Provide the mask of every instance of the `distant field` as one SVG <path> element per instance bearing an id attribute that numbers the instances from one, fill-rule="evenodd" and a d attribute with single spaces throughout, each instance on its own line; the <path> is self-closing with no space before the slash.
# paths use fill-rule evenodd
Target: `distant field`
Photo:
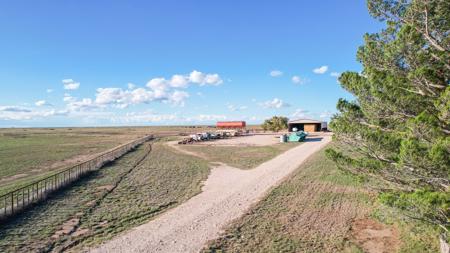
<path id="1" fill-rule="evenodd" d="M 41 177 L 43 177 L 60 169 L 90 158 L 100 153 L 119 145 L 148 134 L 164 135 L 200 131 L 206 127 L 195 128 L 189 127 L 115 127 L 113 128 L 44 128 L 22 129 L 0 129 L 0 194 Z"/>
<path id="2" fill-rule="evenodd" d="M 146 155 L 145 146 L 141 146 L 137 150 L 126 155 L 112 164 L 101 169 L 51 198 L 47 201 L 24 213 L 0 229 L 0 252 L 31 252 L 48 251 L 65 247 L 76 252 L 80 251 L 83 247 L 97 244 L 110 238 L 120 232 L 129 228 L 143 223 L 152 217 L 188 199 L 200 191 L 201 183 L 209 173 L 208 163 L 201 159 L 182 154 L 160 143 L 155 143 L 152 151 L 137 167 L 133 168 L 134 163 Z M 77 231 L 71 231 L 74 220 L 77 221 Z M 64 230 L 69 234 L 61 234 Z"/>

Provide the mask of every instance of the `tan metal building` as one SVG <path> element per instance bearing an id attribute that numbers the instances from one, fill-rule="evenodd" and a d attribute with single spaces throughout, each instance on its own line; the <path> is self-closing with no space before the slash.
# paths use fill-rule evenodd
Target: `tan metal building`
<path id="1" fill-rule="evenodd" d="M 290 120 L 288 123 L 288 128 L 289 132 L 292 132 L 295 127 L 298 131 L 313 132 L 318 132 L 324 130 L 326 130 L 327 126 L 327 123 L 325 122 L 320 121 L 311 119 L 296 119 L 294 120 Z"/>

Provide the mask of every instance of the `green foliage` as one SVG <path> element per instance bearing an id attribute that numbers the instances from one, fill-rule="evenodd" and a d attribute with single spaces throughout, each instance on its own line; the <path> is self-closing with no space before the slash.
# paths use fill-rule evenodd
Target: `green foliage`
<path id="1" fill-rule="evenodd" d="M 342 168 L 356 174 L 376 176 L 386 182 L 387 187 L 401 192 L 396 201 L 391 200 L 394 195 L 381 195 L 384 202 L 412 212 L 419 218 L 438 225 L 445 230 L 449 227 L 448 210 L 449 197 L 448 193 L 450 169 L 450 53 L 450 41 L 449 37 L 450 23 L 450 1 L 396 0 L 368 0 L 369 11 L 375 18 L 386 22 L 386 28 L 378 33 L 365 35 L 365 44 L 358 49 L 357 57 L 364 67 L 362 73 L 350 72 L 343 73 L 340 78 L 341 86 L 354 95 L 356 101 L 339 100 L 336 108 L 341 112 L 333 117 L 330 127 L 334 132 L 334 139 L 350 150 L 337 150 L 327 151 L 327 156 L 333 160 Z M 447 210 L 441 211 L 443 206 L 447 206 Z M 433 203 L 439 203 L 439 208 Z"/>
<path id="2" fill-rule="evenodd" d="M 277 132 L 284 129 L 287 129 L 288 125 L 288 118 L 280 116 L 274 116 L 270 119 L 265 120 L 261 127 L 266 131 L 273 131 Z"/>
<path id="3" fill-rule="evenodd" d="M 450 192 L 440 192 L 420 189 L 413 192 L 388 192 L 380 194 L 379 199 L 381 202 L 387 205 L 398 208 L 406 212 L 407 216 L 411 217 L 415 219 L 424 220 L 430 223 L 440 226 L 445 230 L 448 231 L 450 227 L 447 220 L 450 215 Z"/>

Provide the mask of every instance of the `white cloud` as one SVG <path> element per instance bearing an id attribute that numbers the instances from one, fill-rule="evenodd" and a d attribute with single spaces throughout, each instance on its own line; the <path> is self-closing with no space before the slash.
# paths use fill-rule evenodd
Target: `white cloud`
<path id="1" fill-rule="evenodd" d="M 178 121 L 179 117 L 175 114 L 159 114 L 155 113 L 152 111 L 146 111 L 144 112 L 133 112 L 127 113 L 124 115 L 114 115 L 111 119 L 112 122 L 129 124 L 130 123 L 146 123 L 157 122 Z"/>
<path id="2" fill-rule="evenodd" d="M 274 77 L 278 77 L 283 75 L 283 72 L 278 70 L 273 70 L 269 73 L 270 75 L 270 76 Z"/>
<path id="3" fill-rule="evenodd" d="M 26 107 L 14 106 L 0 106 L 0 111 L 5 112 L 31 112 L 31 109 L 25 108 Z"/>
<path id="4" fill-rule="evenodd" d="M 204 81 L 205 75 L 201 72 L 195 70 L 191 72 L 189 76 L 189 81 L 193 83 L 202 83 Z"/>
<path id="5" fill-rule="evenodd" d="M 146 103 L 150 102 L 154 100 L 154 93 L 143 88 L 137 88 L 139 89 L 132 90 L 129 97 L 130 99 L 129 103 L 134 104 Z"/>
<path id="6" fill-rule="evenodd" d="M 107 104 L 123 104 L 128 102 L 128 94 L 123 89 L 119 88 L 99 88 L 95 91 L 97 91 L 96 96 L 95 103 L 104 105 Z"/>
<path id="7" fill-rule="evenodd" d="M 283 107 L 288 107 L 291 105 L 278 98 L 275 98 L 273 99 L 260 104 L 263 108 L 270 108 L 279 109 Z"/>
<path id="8" fill-rule="evenodd" d="M 133 89 L 137 86 L 136 85 L 132 83 L 128 83 L 127 85 L 128 89 Z"/>
<path id="9" fill-rule="evenodd" d="M 198 121 L 205 122 L 203 121 L 208 121 L 213 122 L 211 121 L 226 120 L 227 118 L 228 117 L 224 115 L 210 114 L 201 114 L 195 117 L 189 119 L 191 120 Z"/>
<path id="10" fill-rule="evenodd" d="M 76 100 L 76 99 L 69 94 L 67 93 L 65 93 L 63 99 L 64 102 L 72 102 Z"/>
<path id="11" fill-rule="evenodd" d="M 53 91 L 53 89 L 47 89 L 46 92 L 48 93 L 52 93 Z"/>
<path id="12" fill-rule="evenodd" d="M 0 106 L 0 120 L 32 120 L 32 119 L 45 117 L 54 116 L 67 115 L 67 111 L 63 110 L 33 110 L 29 108 L 22 107 L 16 106 Z"/>
<path id="13" fill-rule="evenodd" d="M 129 124 L 132 123 L 159 123 L 163 122 L 190 123 L 203 123 L 208 122 L 212 123 L 216 121 L 224 120 L 228 119 L 226 115 L 216 114 L 201 114 L 193 116 L 181 116 L 177 113 L 169 114 L 159 114 L 152 111 L 146 111 L 144 112 L 131 112 L 124 115 L 115 115 L 111 117 L 111 121 L 117 123 Z"/>
<path id="14" fill-rule="evenodd" d="M 341 73 L 337 72 L 332 72 L 331 71 L 330 76 L 334 77 L 338 77 L 342 74 Z"/>
<path id="15" fill-rule="evenodd" d="M 37 102 L 36 100 L 35 105 L 39 107 L 42 106 L 51 106 L 51 104 L 44 100 L 40 100 L 38 101 Z"/>
<path id="16" fill-rule="evenodd" d="M 307 84 L 305 83 L 309 82 L 309 80 L 305 78 L 300 78 L 302 77 L 296 75 L 291 78 L 291 79 L 293 83 L 298 84 Z"/>
<path id="17" fill-rule="evenodd" d="M 189 96 L 189 94 L 188 93 L 183 91 L 175 90 L 168 98 L 168 100 L 171 104 L 180 106 L 184 106 L 185 102 L 185 98 L 186 100 Z"/>
<path id="18" fill-rule="evenodd" d="M 317 74 L 323 74 L 327 72 L 328 70 L 328 66 L 324 65 L 326 66 L 321 66 L 321 67 L 313 69 L 313 72 Z"/>
<path id="19" fill-rule="evenodd" d="M 180 88 L 186 88 L 188 84 L 188 78 L 182 75 L 180 75 L 176 74 L 178 75 L 173 75 L 170 81 L 170 85 L 171 87 Z"/>
<path id="20" fill-rule="evenodd" d="M 219 85 L 223 83 L 223 81 L 218 74 L 205 74 L 199 71 L 195 70 L 194 70 L 189 74 L 188 80 L 192 83 L 199 84 L 200 86 L 209 85 L 215 85 L 213 86 Z"/>
<path id="21" fill-rule="evenodd" d="M 149 81 L 144 88 L 138 88 L 132 83 L 128 83 L 126 88 L 119 88 L 109 87 L 96 89 L 95 98 L 77 98 L 66 92 L 62 99 L 65 104 L 64 110 L 37 110 L 24 107 L 10 106 L 0 106 L 0 119 L 31 119 L 37 117 L 45 117 L 53 115 L 67 115 L 70 117 L 78 117 L 84 119 L 89 119 L 91 124 L 96 119 L 103 121 L 107 120 L 118 112 L 108 112 L 106 108 L 117 108 L 121 109 L 126 108 L 131 105 L 143 104 L 153 102 L 160 102 L 170 104 L 176 106 L 184 106 L 190 94 L 183 90 L 191 85 L 205 86 L 206 85 L 218 85 L 223 82 L 220 76 L 214 73 L 204 73 L 195 70 L 190 73 L 185 75 L 174 75 L 168 80 L 163 77 L 154 78 Z M 66 90 L 75 90 L 79 88 L 80 84 L 72 79 L 61 80 Z M 196 121 L 205 120 L 209 117 L 203 116 L 189 118 L 177 117 L 181 120 L 186 122 L 190 119 Z M 40 100 L 35 102 L 35 106 L 42 107 L 45 105 L 50 105 L 46 100 Z M 201 92 L 197 92 L 199 96 L 203 96 Z M 151 117 L 156 120 L 159 116 Z"/>
<path id="22" fill-rule="evenodd" d="M 248 107 L 246 106 L 238 106 L 230 104 L 230 105 L 227 106 L 227 107 L 229 110 L 234 112 L 235 111 L 242 111 L 248 109 Z"/>
<path id="23" fill-rule="evenodd" d="M 79 82 L 76 82 L 72 79 L 63 79 L 62 82 L 64 86 L 64 89 L 69 90 L 75 90 L 79 88 L 80 84 Z"/>
<path id="24" fill-rule="evenodd" d="M 87 111 L 95 109 L 102 107 L 101 106 L 95 103 L 96 102 L 89 98 L 83 98 L 83 99 L 70 102 L 67 105 L 67 107 L 69 111 Z"/>
<path id="25" fill-rule="evenodd" d="M 169 86 L 169 82 L 164 78 L 160 77 L 157 78 L 153 78 L 145 85 L 149 88 L 155 91 L 156 90 L 162 92 L 168 89 L 170 85 Z"/>

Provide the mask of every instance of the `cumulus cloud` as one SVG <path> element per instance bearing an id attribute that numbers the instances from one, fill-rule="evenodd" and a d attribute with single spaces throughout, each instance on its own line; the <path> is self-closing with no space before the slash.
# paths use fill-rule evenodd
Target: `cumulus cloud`
<path id="1" fill-rule="evenodd" d="M 328 70 L 328 66 L 324 65 L 325 66 L 322 66 L 318 68 L 313 69 L 313 72 L 317 74 L 323 74 L 327 72 Z"/>
<path id="2" fill-rule="evenodd" d="M 185 99 L 189 97 L 189 95 L 188 93 L 183 91 L 175 90 L 174 92 L 170 94 L 168 98 L 168 102 L 174 105 L 179 106 L 184 106 L 185 102 Z"/>
<path id="3" fill-rule="evenodd" d="M 98 105 L 111 105 L 117 108 L 125 108 L 132 104 L 136 104 L 149 103 L 155 101 L 160 101 L 165 103 L 169 103 L 178 106 L 184 106 L 185 100 L 190 96 L 187 92 L 179 90 L 168 91 L 164 86 L 160 86 L 160 82 L 154 79 L 150 86 L 151 86 L 153 90 L 143 89 L 145 88 L 139 88 L 132 90 L 124 90 L 120 88 L 101 88 L 97 89 L 96 98 L 94 102 Z"/>
<path id="4" fill-rule="evenodd" d="M 46 92 L 48 93 L 52 93 L 53 91 L 53 89 L 47 89 Z"/>
<path id="5" fill-rule="evenodd" d="M 178 75 L 173 75 L 170 81 L 170 85 L 171 87 L 182 88 L 186 88 L 188 84 L 189 81 L 187 77 L 182 75 L 180 75 L 176 74 Z"/>
<path id="6" fill-rule="evenodd" d="M 76 82 L 72 79 L 63 79 L 62 82 L 64 86 L 64 89 L 67 90 L 75 90 L 79 88 L 80 84 L 79 82 Z"/>
<path id="7" fill-rule="evenodd" d="M 42 106 L 50 106 L 52 105 L 45 100 L 38 100 L 40 101 L 36 101 L 35 104 L 35 105 L 39 107 Z"/>
<path id="8" fill-rule="evenodd" d="M 200 86 L 209 85 L 218 85 L 223 82 L 218 74 L 203 73 L 199 71 L 195 70 L 186 75 L 176 74 L 169 79 L 162 77 L 157 77 L 148 81 L 145 88 L 137 88 L 133 83 L 128 83 L 127 89 L 107 87 L 109 88 L 99 88 L 96 90 L 95 99 L 85 99 L 79 100 L 66 93 L 63 99 L 71 110 L 86 110 L 96 108 L 102 108 L 108 106 L 116 108 L 125 108 L 130 105 L 146 103 L 157 101 L 171 104 L 177 106 L 184 106 L 186 99 L 190 96 L 188 92 L 181 90 L 186 88 L 193 83 Z M 62 81 L 68 85 L 75 83 L 72 79 L 66 79 Z"/>
<path id="9" fill-rule="evenodd" d="M 145 87 L 141 88 L 137 88 L 133 83 L 128 83 L 126 88 L 105 87 L 105 88 L 97 88 L 93 98 L 78 98 L 73 96 L 69 93 L 65 93 L 62 99 L 65 104 L 64 110 L 36 110 L 23 107 L 11 106 L 0 106 L 0 119 L 30 119 L 36 117 L 45 117 L 55 115 L 69 115 L 70 117 L 91 118 L 97 117 L 102 120 L 107 120 L 114 113 L 106 111 L 109 108 L 115 108 L 124 109 L 131 105 L 143 104 L 153 102 L 159 102 L 173 105 L 174 106 L 184 106 L 186 101 L 190 94 L 183 90 L 192 85 L 204 86 L 207 85 L 220 85 L 223 81 L 219 75 L 214 73 L 205 73 L 195 70 L 188 74 L 182 75 L 178 74 L 172 75 L 170 79 L 159 77 L 149 80 Z M 79 88 L 80 84 L 72 79 L 61 80 L 66 90 L 75 90 Z M 184 121 L 192 120 L 197 121 L 206 119 L 205 116 L 187 118 L 181 117 Z M 35 102 L 35 106 L 42 107 L 45 105 L 50 105 L 46 100 L 40 100 Z M 200 97 L 203 94 L 198 93 Z"/>
<path id="10" fill-rule="evenodd" d="M 137 86 L 136 85 L 132 83 L 128 83 L 127 85 L 128 89 L 133 89 Z"/>
<path id="11" fill-rule="evenodd" d="M 283 72 L 279 70 L 273 70 L 269 73 L 270 75 L 270 76 L 274 77 L 278 77 L 283 75 Z"/>
<path id="12" fill-rule="evenodd" d="M 128 102 L 128 93 L 122 89 L 120 88 L 99 88 L 95 91 L 97 91 L 96 96 L 95 103 L 104 105 L 107 104 L 123 104 Z"/>
<path id="13" fill-rule="evenodd" d="M 95 103 L 96 102 L 89 98 L 84 98 L 80 100 L 75 100 L 68 103 L 67 106 L 68 110 L 71 111 L 89 111 L 95 109 L 102 107 L 101 106 Z"/>
<path id="14" fill-rule="evenodd" d="M 260 104 L 263 108 L 268 108 L 279 109 L 283 107 L 289 107 L 290 105 L 290 104 L 285 102 L 282 100 L 278 98 L 275 98 L 273 99 Z"/>
<path id="15" fill-rule="evenodd" d="M 307 84 L 305 83 L 309 82 L 309 80 L 305 78 L 300 78 L 302 77 L 296 75 L 291 78 L 291 79 L 294 84 Z"/>
<path id="16" fill-rule="evenodd" d="M 193 70 L 189 75 L 188 80 L 192 83 L 197 84 L 201 86 L 208 85 L 219 85 L 223 83 L 223 81 L 218 74 L 206 74 L 196 70 Z"/>

